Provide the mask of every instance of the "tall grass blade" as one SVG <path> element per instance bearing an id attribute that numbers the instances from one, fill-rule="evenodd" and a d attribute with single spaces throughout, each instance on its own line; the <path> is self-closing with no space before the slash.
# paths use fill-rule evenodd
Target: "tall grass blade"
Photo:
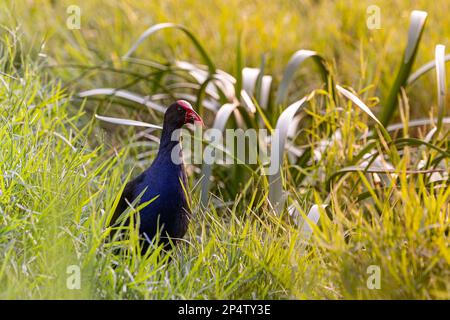
<path id="1" fill-rule="evenodd" d="M 258 75 L 256 80 L 255 85 L 254 95 L 257 100 L 258 104 L 264 109 L 266 109 L 269 101 L 270 94 L 270 90 L 272 79 L 273 78 L 269 75 L 264 75 L 265 70 L 265 66 L 266 60 L 265 55 L 262 55 L 261 63 Z"/>
<path id="2" fill-rule="evenodd" d="M 311 237 L 313 230 L 312 226 L 309 224 L 317 225 L 319 221 L 320 217 L 320 212 L 319 208 L 322 207 L 323 209 L 327 206 L 325 205 L 320 206 L 316 204 L 314 204 L 311 208 L 309 212 L 308 211 L 307 219 L 304 220 L 302 225 L 301 226 L 302 234 L 307 240 Z"/>
<path id="3" fill-rule="evenodd" d="M 229 103 L 223 105 L 219 110 L 216 115 L 212 128 L 223 132 L 230 117 L 238 105 Z M 206 206 L 208 201 L 209 191 L 211 181 L 210 180 L 212 172 L 212 164 L 204 163 L 202 167 L 201 174 L 202 179 L 201 196 L 201 205 Z"/>
<path id="4" fill-rule="evenodd" d="M 376 123 L 382 127 L 384 126 L 382 124 L 378 119 L 372 112 L 366 104 L 355 95 L 349 91 L 338 85 L 336 85 L 337 90 L 343 95 L 350 100 L 356 105 L 364 112 L 370 116 Z"/>
<path id="5" fill-rule="evenodd" d="M 144 122 L 134 120 L 119 118 L 102 116 L 97 114 L 96 113 L 95 117 L 100 120 L 106 122 L 114 124 L 124 125 L 131 126 L 147 127 L 148 128 L 158 129 L 162 130 L 162 127 L 160 126 Z"/>
<path id="6" fill-rule="evenodd" d="M 222 70 L 216 69 L 216 73 L 212 75 L 208 73 L 207 68 L 201 65 L 197 65 L 184 61 L 176 61 L 176 66 L 181 69 L 186 71 L 202 86 L 206 81 L 210 82 L 206 84 L 206 91 L 211 93 L 214 99 L 219 100 L 220 98 L 219 94 L 217 91 L 218 88 L 228 100 L 231 101 L 235 98 L 235 91 L 234 84 L 236 83 L 236 79 L 231 75 Z"/>
<path id="7" fill-rule="evenodd" d="M 408 122 L 408 127 L 415 127 L 422 126 L 431 125 L 437 122 L 439 120 L 436 118 L 431 118 L 433 119 L 425 118 L 421 118 L 423 119 L 418 119 Z M 399 130 L 404 128 L 404 124 L 402 123 L 397 123 L 395 124 L 390 125 L 385 129 L 388 131 L 394 131 Z M 450 124 L 450 117 L 446 117 L 442 118 L 442 123 L 445 124 Z"/>
<path id="8" fill-rule="evenodd" d="M 421 170 L 413 169 L 406 169 L 401 171 L 395 168 L 389 168 L 382 166 L 349 166 L 341 169 L 333 173 L 328 180 L 330 183 L 335 177 L 351 172 L 377 173 L 392 174 L 399 174 L 400 172 L 406 174 L 426 174 L 438 172 L 444 172 L 444 169 L 425 169 Z"/>
<path id="9" fill-rule="evenodd" d="M 408 128 L 418 127 L 425 126 L 433 125 L 437 122 L 437 118 L 422 118 L 418 119 L 412 120 L 408 122 L 407 123 Z M 396 123 L 386 127 L 386 131 L 390 132 L 399 130 L 405 128 L 405 123 Z M 360 136 L 359 139 L 364 139 L 373 135 L 375 133 L 371 130 Z M 450 124 L 450 117 L 445 117 L 441 120 L 443 124 Z"/>
<path id="10" fill-rule="evenodd" d="M 407 85 L 411 85 L 412 84 L 422 76 L 434 68 L 435 68 L 436 64 L 435 60 L 433 60 L 425 64 L 419 68 L 412 74 L 410 76 L 407 81 Z M 450 54 L 446 55 L 445 55 L 444 59 L 446 63 L 447 62 L 450 61 Z"/>
<path id="11" fill-rule="evenodd" d="M 329 72 L 324 59 L 318 54 L 314 51 L 308 50 L 299 50 L 293 54 L 288 63 L 284 71 L 282 79 L 278 89 L 277 94 L 275 100 L 275 105 L 278 106 L 286 103 L 287 96 L 289 87 L 292 82 L 295 72 L 302 63 L 309 58 L 312 58 L 319 68 L 322 78 L 326 84 L 328 80 Z"/>
<path id="12" fill-rule="evenodd" d="M 243 88 L 243 74 L 244 58 L 242 52 L 242 38 L 241 34 L 239 34 L 236 47 L 236 65 L 235 67 L 236 83 L 235 87 L 236 97 L 239 102 L 242 88 Z"/>
<path id="13" fill-rule="evenodd" d="M 260 106 L 264 109 L 267 109 L 269 103 L 271 86 L 272 82 L 272 76 L 268 75 L 264 75 L 261 80 L 261 85 L 260 89 L 259 102 Z"/>
<path id="14" fill-rule="evenodd" d="M 252 68 L 244 67 L 242 71 L 242 82 L 243 90 L 247 93 L 249 97 L 254 96 L 255 92 L 255 89 L 258 77 L 260 73 L 260 69 L 258 68 Z"/>
<path id="15" fill-rule="evenodd" d="M 181 25 L 172 23 L 162 23 L 153 26 L 149 28 L 143 33 L 141 35 L 138 39 L 132 46 L 128 52 L 122 57 L 126 59 L 130 57 L 134 53 L 144 40 L 156 32 L 165 29 L 176 29 L 180 30 L 185 33 L 192 42 L 204 60 L 208 67 L 210 74 L 214 74 L 216 71 L 215 65 L 201 44 L 191 31 L 185 27 Z"/>
<path id="16" fill-rule="evenodd" d="M 254 113 L 258 110 L 257 109 L 250 96 L 245 90 L 242 90 L 241 93 L 242 104 L 250 111 L 248 112 Z"/>
<path id="17" fill-rule="evenodd" d="M 273 139 L 271 143 L 278 145 L 278 152 L 271 152 L 270 158 L 270 164 L 277 163 L 281 166 L 283 162 L 286 141 L 289 131 L 289 127 L 292 122 L 294 117 L 298 111 L 304 107 L 305 103 L 309 97 L 305 97 L 300 100 L 292 104 L 283 111 L 279 117 L 275 129 L 278 133 L 272 138 L 277 137 L 277 140 Z M 275 174 L 269 176 L 269 199 L 277 213 L 281 213 L 283 208 L 285 199 L 284 195 L 281 172 L 280 167 L 278 167 Z M 271 150 L 274 150 L 273 146 Z"/>
<path id="18" fill-rule="evenodd" d="M 299 212 L 300 211 L 296 208 L 300 206 L 297 201 L 289 206 L 288 212 L 291 217 L 296 225 L 301 228 L 301 233 L 303 237 L 307 240 L 311 237 L 313 230 L 311 225 L 317 225 L 319 221 L 320 217 L 320 213 L 319 208 L 325 209 L 327 205 L 320 205 L 314 204 L 309 211 L 305 220 L 305 215 Z"/>
<path id="19" fill-rule="evenodd" d="M 437 82 L 438 109 L 437 124 L 437 129 L 435 134 L 438 134 L 442 126 L 445 109 L 446 91 L 446 82 L 445 59 L 445 45 L 437 45 L 435 49 L 436 72 Z"/>
<path id="20" fill-rule="evenodd" d="M 427 12 L 415 10 L 411 14 L 410 19 L 410 23 L 408 35 L 408 42 L 404 53 L 404 57 L 397 75 L 382 109 L 379 116 L 380 121 L 384 126 L 388 125 L 395 113 L 398 100 L 398 96 L 402 88 L 405 87 L 413 65 L 419 44 L 424 28 L 427 16 Z"/>
<path id="21" fill-rule="evenodd" d="M 111 95 L 117 97 L 137 103 L 145 106 L 156 111 L 164 113 L 166 108 L 160 105 L 149 100 L 149 98 L 130 92 L 126 90 L 119 90 L 112 88 L 99 88 L 97 89 L 93 89 L 84 91 L 79 93 L 78 96 L 82 98 L 100 95 L 105 95 L 109 96 Z"/>

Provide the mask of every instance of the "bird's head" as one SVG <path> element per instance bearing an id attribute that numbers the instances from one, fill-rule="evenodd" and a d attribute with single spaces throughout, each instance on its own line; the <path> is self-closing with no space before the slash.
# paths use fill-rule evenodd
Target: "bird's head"
<path id="1" fill-rule="evenodd" d="M 194 110 L 190 103 L 184 100 L 179 100 L 169 106 L 165 113 L 164 120 L 164 125 L 169 125 L 175 128 L 181 128 L 184 124 L 191 123 L 191 124 L 196 123 L 203 125 L 203 122 L 201 118 Z"/>

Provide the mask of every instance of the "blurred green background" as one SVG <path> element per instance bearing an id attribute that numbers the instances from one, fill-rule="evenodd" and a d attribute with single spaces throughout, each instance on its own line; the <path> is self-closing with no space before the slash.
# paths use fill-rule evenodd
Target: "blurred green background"
<path id="1" fill-rule="evenodd" d="M 141 33 L 154 24 L 164 22 L 175 22 L 186 26 L 195 34 L 212 58 L 217 67 L 231 73 L 235 70 L 236 50 L 239 35 L 241 35 L 246 66 L 260 66 L 262 54 L 266 54 L 267 72 L 279 78 L 288 59 L 298 49 L 315 50 L 329 61 L 337 75 L 338 82 L 352 87 L 358 91 L 371 85 L 367 94 L 383 98 L 392 83 L 405 47 L 410 13 L 414 9 L 428 11 L 427 25 L 422 38 L 415 66 L 419 66 L 434 59 L 434 46 L 439 43 L 449 46 L 450 24 L 446 14 L 450 11 L 450 3 L 444 0 L 436 1 L 417 0 L 413 1 L 269 1 L 217 1 L 44 1 L 43 0 L 3 1 L 0 16 L 0 21 L 12 29 L 19 27 L 24 36 L 26 47 L 37 49 L 41 43 L 45 43 L 44 52 L 49 63 L 97 65 L 109 60 L 120 66 L 119 57 L 125 54 Z M 195 49 L 183 34 L 170 30 L 155 35 L 141 46 L 137 53 L 140 58 L 147 58 L 167 60 L 175 59 L 202 62 Z M 435 91 L 431 72 L 420 81 L 421 90 L 411 89 L 411 110 L 420 114 L 427 113 L 429 106 L 429 93 Z M 66 11 L 71 4 L 81 8 L 81 30 L 70 30 L 65 26 L 69 15 Z M 379 6 L 381 14 L 381 29 L 369 30 L 366 25 L 368 17 L 367 8 L 372 5 Z M 83 82 L 84 88 L 117 84 L 117 78 L 104 74 L 102 78 Z M 301 72 L 299 81 L 303 82 L 302 92 L 307 92 L 316 85 L 311 75 L 308 82 L 301 80 L 314 73 L 307 69 Z M 63 73 L 65 79 L 74 75 Z"/>

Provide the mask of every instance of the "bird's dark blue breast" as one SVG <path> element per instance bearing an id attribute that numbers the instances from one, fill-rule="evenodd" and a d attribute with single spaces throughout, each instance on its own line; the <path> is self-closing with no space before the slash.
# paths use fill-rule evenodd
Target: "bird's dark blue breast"
<path id="1" fill-rule="evenodd" d="M 159 230 L 162 242 L 168 243 L 167 236 L 176 241 L 177 238 L 182 238 L 187 231 L 189 215 L 190 215 L 186 193 L 187 188 L 186 177 L 183 164 L 174 164 L 169 157 L 167 160 L 164 154 L 160 154 L 155 160 L 150 168 L 128 184 L 122 197 L 126 199 L 131 203 L 144 191 L 139 203 L 141 204 L 153 200 L 139 212 L 140 218 L 140 225 L 139 230 L 141 234 L 145 233 L 146 237 L 151 240 L 156 236 Z"/>

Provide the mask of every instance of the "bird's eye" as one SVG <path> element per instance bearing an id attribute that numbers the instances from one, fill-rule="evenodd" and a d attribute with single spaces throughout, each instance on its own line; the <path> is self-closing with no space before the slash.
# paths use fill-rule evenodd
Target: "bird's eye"
<path id="1" fill-rule="evenodd" d="M 178 106 L 177 109 L 178 112 L 181 112 L 183 110 L 182 107 Z"/>

